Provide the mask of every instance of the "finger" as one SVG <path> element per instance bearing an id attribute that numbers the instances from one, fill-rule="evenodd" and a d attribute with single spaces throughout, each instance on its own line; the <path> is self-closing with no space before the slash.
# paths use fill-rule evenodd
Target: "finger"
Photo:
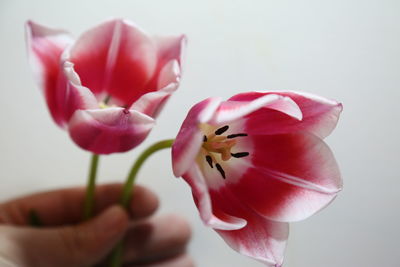
<path id="1" fill-rule="evenodd" d="M 154 262 L 173 257 L 185 251 L 187 244 L 190 240 L 191 232 L 190 226 L 186 220 L 176 215 L 163 215 L 165 216 L 155 217 L 145 222 L 140 223 L 136 225 L 128 232 L 124 246 L 124 262 L 133 262 L 137 264 L 141 264 Z"/>
<path id="2" fill-rule="evenodd" d="M 129 213 L 132 219 L 139 219 L 147 217 L 153 214 L 158 208 L 159 202 L 157 195 L 152 191 L 146 187 L 139 185 L 134 185 L 132 193 L 132 198 L 130 202 L 129 209 Z M 123 184 L 112 184 L 107 186 L 100 186 L 96 191 L 96 207 L 95 209 L 97 213 L 112 205 L 119 203 L 122 193 Z"/>
<path id="3" fill-rule="evenodd" d="M 126 265 L 123 267 L 194 267 L 195 265 L 193 260 L 189 255 L 185 254 L 182 254 L 178 256 L 161 262 L 143 265 L 132 264 L 130 265 Z"/>
<path id="4" fill-rule="evenodd" d="M 75 266 L 73 267 L 91 266 L 107 255 L 113 247 L 122 237 L 128 228 L 129 222 L 129 218 L 126 212 L 118 205 L 109 208 L 99 215 L 90 220 L 75 226 L 47 228 L 9 227 L 13 229 L 13 233 L 9 239 L 13 239 L 20 251 L 19 255 L 24 255 L 24 257 L 17 257 L 18 266 L 66 267 Z"/>
<path id="5" fill-rule="evenodd" d="M 36 194 L 9 201 L 0 205 L 0 223 L 20 225 L 25 225 L 29 223 L 28 220 L 30 212 L 33 210 L 37 213 L 43 224 L 53 226 L 76 223 L 82 220 L 82 211 L 84 199 L 86 191 L 85 187 L 74 187 L 76 188 L 62 189 Z M 130 207 L 130 215 L 134 218 L 142 218 L 150 215 L 158 208 L 158 199 L 156 195 L 148 189 L 136 184 L 133 190 L 133 195 Z M 96 186 L 95 194 L 95 214 L 97 214 L 106 208 L 118 202 L 122 191 L 123 184 L 108 184 Z"/>

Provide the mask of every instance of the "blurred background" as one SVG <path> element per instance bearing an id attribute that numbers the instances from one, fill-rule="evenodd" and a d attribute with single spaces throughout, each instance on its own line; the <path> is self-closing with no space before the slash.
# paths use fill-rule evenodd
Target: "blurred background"
<path id="1" fill-rule="evenodd" d="M 74 145 L 65 132 L 56 127 L 49 116 L 44 100 L 27 64 L 24 37 L 24 23 L 28 19 L 53 27 L 67 29 L 76 36 L 107 18 L 120 17 L 130 19 L 151 33 L 164 35 L 186 33 L 189 40 L 182 84 L 159 118 L 157 125 L 145 142 L 132 152 L 101 158 L 99 182 L 123 181 L 130 166 L 140 151 L 150 144 L 160 139 L 175 137 L 181 123 L 192 104 L 210 96 L 228 97 L 241 91 L 268 89 L 304 90 L 343 102 L 344 110 L 336 131 L 326 140 L 335 154 L 344 178 L 344 190 L 328 208 L 305 221 L 292 223 L 286 258 L 285 267 L 399 267 L 400 185 L 400 2 L 396 0 L 277 1 L 271 0 L 238 1 L 230 0 L 177 1 L 147 0 L 108 1 L 0 0 L 0 91 L 0 152 L 0 201 L 22 194 L 85 183 L 90 155 Z M 158 193 L 162 202 L 160 213 L 176 212 L 187 218 L 193 226 L 194 236 L 189 250 L 199 267 L 212 267 L 263 266 L 260 263 L 236 254 L 211 230 L 202 225 L 192 200 L 189 188 L 182 180 L 172 176 L 169 152 L 164 151 L 155 155 L 144 165 L 138 180 Z"/>

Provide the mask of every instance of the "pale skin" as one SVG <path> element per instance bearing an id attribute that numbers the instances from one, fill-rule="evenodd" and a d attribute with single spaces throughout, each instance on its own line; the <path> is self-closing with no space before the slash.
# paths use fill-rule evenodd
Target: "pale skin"
<path id="1" fill-rule="evenodd" d="M 5 202 L 0 204 L 0 266 L 9 267 L 72 267 L 107 266 L 105 259 L 117 242 L 124 238 L 124 267 L 193 267 L 194 263 L 185 251 L 190 238 L 190 228 L 186 220 L 176 215 L 153 216 L 158 207 L 158 197 L 148 189 L 141 186 L 135 186 L 129 212 L 124 211 L 120 206 L 116 205 L 122 189 L 121 183 L 97 186 L 96 193 L 95 217 L 85 222 L 81 222 L 82 206 L 85 191 L 83 187 L 57 190 L 28 196 Z M 29 213 L 35 209 L 42 222 L 43 226 L 36 228 L 29 225 Z"/>

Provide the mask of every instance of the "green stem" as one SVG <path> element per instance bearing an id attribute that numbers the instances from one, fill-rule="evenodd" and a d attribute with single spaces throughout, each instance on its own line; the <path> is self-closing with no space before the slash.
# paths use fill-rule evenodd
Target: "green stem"
<path id="1" fill-rule="evenodd" d="M 143 164 L 149 156 L 158 151 L 164 149 L 169 148 L 173 145 L 174 139 L 168 139 L 170 140 L 166 140 L 160 141 L 152 145 L 142 152 L 132 167 L 130 172 L 127 178 L 124 186 L 122 195 L 120 200 L 120 204 L 126 209 L 130 208 L 128 206 L 129 202 L 132 197 L 133 184 L 134 184 L 136 177 L 137 174 Z"/>
<path id="2" fill-rule="evenodd" d="M 91 158 L 90 169 L 87 184 L 83 210 L 83 220 L 86 220 L 92 217 L 93 213 L 94 202 L 95 188 L 96 178 L 98 166 L 99 159 L 99 155 L 95 154 L 93 154 Z"/>
<path id="3" fill-rule="evenodd" d="M 130 171 L 123 188 L 123 191 L 121 196 L 120 203 L 126 210 L 128 210 L 130 201 L 132 197 L 133 186 L 138 172 L 143 164 L 147 159 L 151 155 L 156 152 L 163 149 L 169 148 L 173 145 L 174 139 L 169 139 L 167 140 L 160 141 L 152 145 L 140 154 Z M 123 248 L 122 240 L 116 245 L 111 254 L 109 260 L 109 267 L 117 267 L 121 266 L 121 259 Z"/>

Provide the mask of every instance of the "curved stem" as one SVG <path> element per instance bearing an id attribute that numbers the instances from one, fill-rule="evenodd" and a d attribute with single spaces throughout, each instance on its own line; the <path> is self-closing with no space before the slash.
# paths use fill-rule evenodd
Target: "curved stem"
<path id="1" fill-rule="evenodd" d="M 163 149 L 170 148 L 175 140 L 173 139 L 166 140 L 160 141 L 152 145 L 142 152 L 137 159 L 131 169 L 124 185 L 123 190 L 120 201 L 121 206 L 123 206 L 125 210 L 129 208 L 128 206 L 132 197 L 132 192 L 134 183 L 138 172 L 143 164 L 147 159 L 151 155 L 156 152 Z M 121 266 L 121 257 L 123 249 L 123 245 L 120 241 L 115 247 L 110 256 L 109 261 L 109 267 L 117 267 Z"/>
<path id="2" fill-rule="evenodd" d="M 83 220 L 86 220 L 92 217 L 93 212 L 94 200 L 95 188 L 96 178 L 98 166 L 99 159 L 99 155 L 95 154 L 93 154 L 91 158 L 90 169 L 87 184 L 85 197 L 83 211 Z"/>
<path id="3" fill-rule="evenodd" d="M 123 192 L 120 201 L 120 203 L 126 210 L 128 207 L 129 202 L 132 197 L 133 184 L 134 184 L 136 177 L 136 176 L 142 165 L 146 160 L 149 156 L 158 151 L 164 149 L 169 148 L 173 145 L 174 139 L 169 139 L 167 140 L 163 140 L 156 143 L 147 148 L 146 150 L 141 153 L 132 167 L 130 172 L 126 180 L 125 184 L 123 188 Z"/>

